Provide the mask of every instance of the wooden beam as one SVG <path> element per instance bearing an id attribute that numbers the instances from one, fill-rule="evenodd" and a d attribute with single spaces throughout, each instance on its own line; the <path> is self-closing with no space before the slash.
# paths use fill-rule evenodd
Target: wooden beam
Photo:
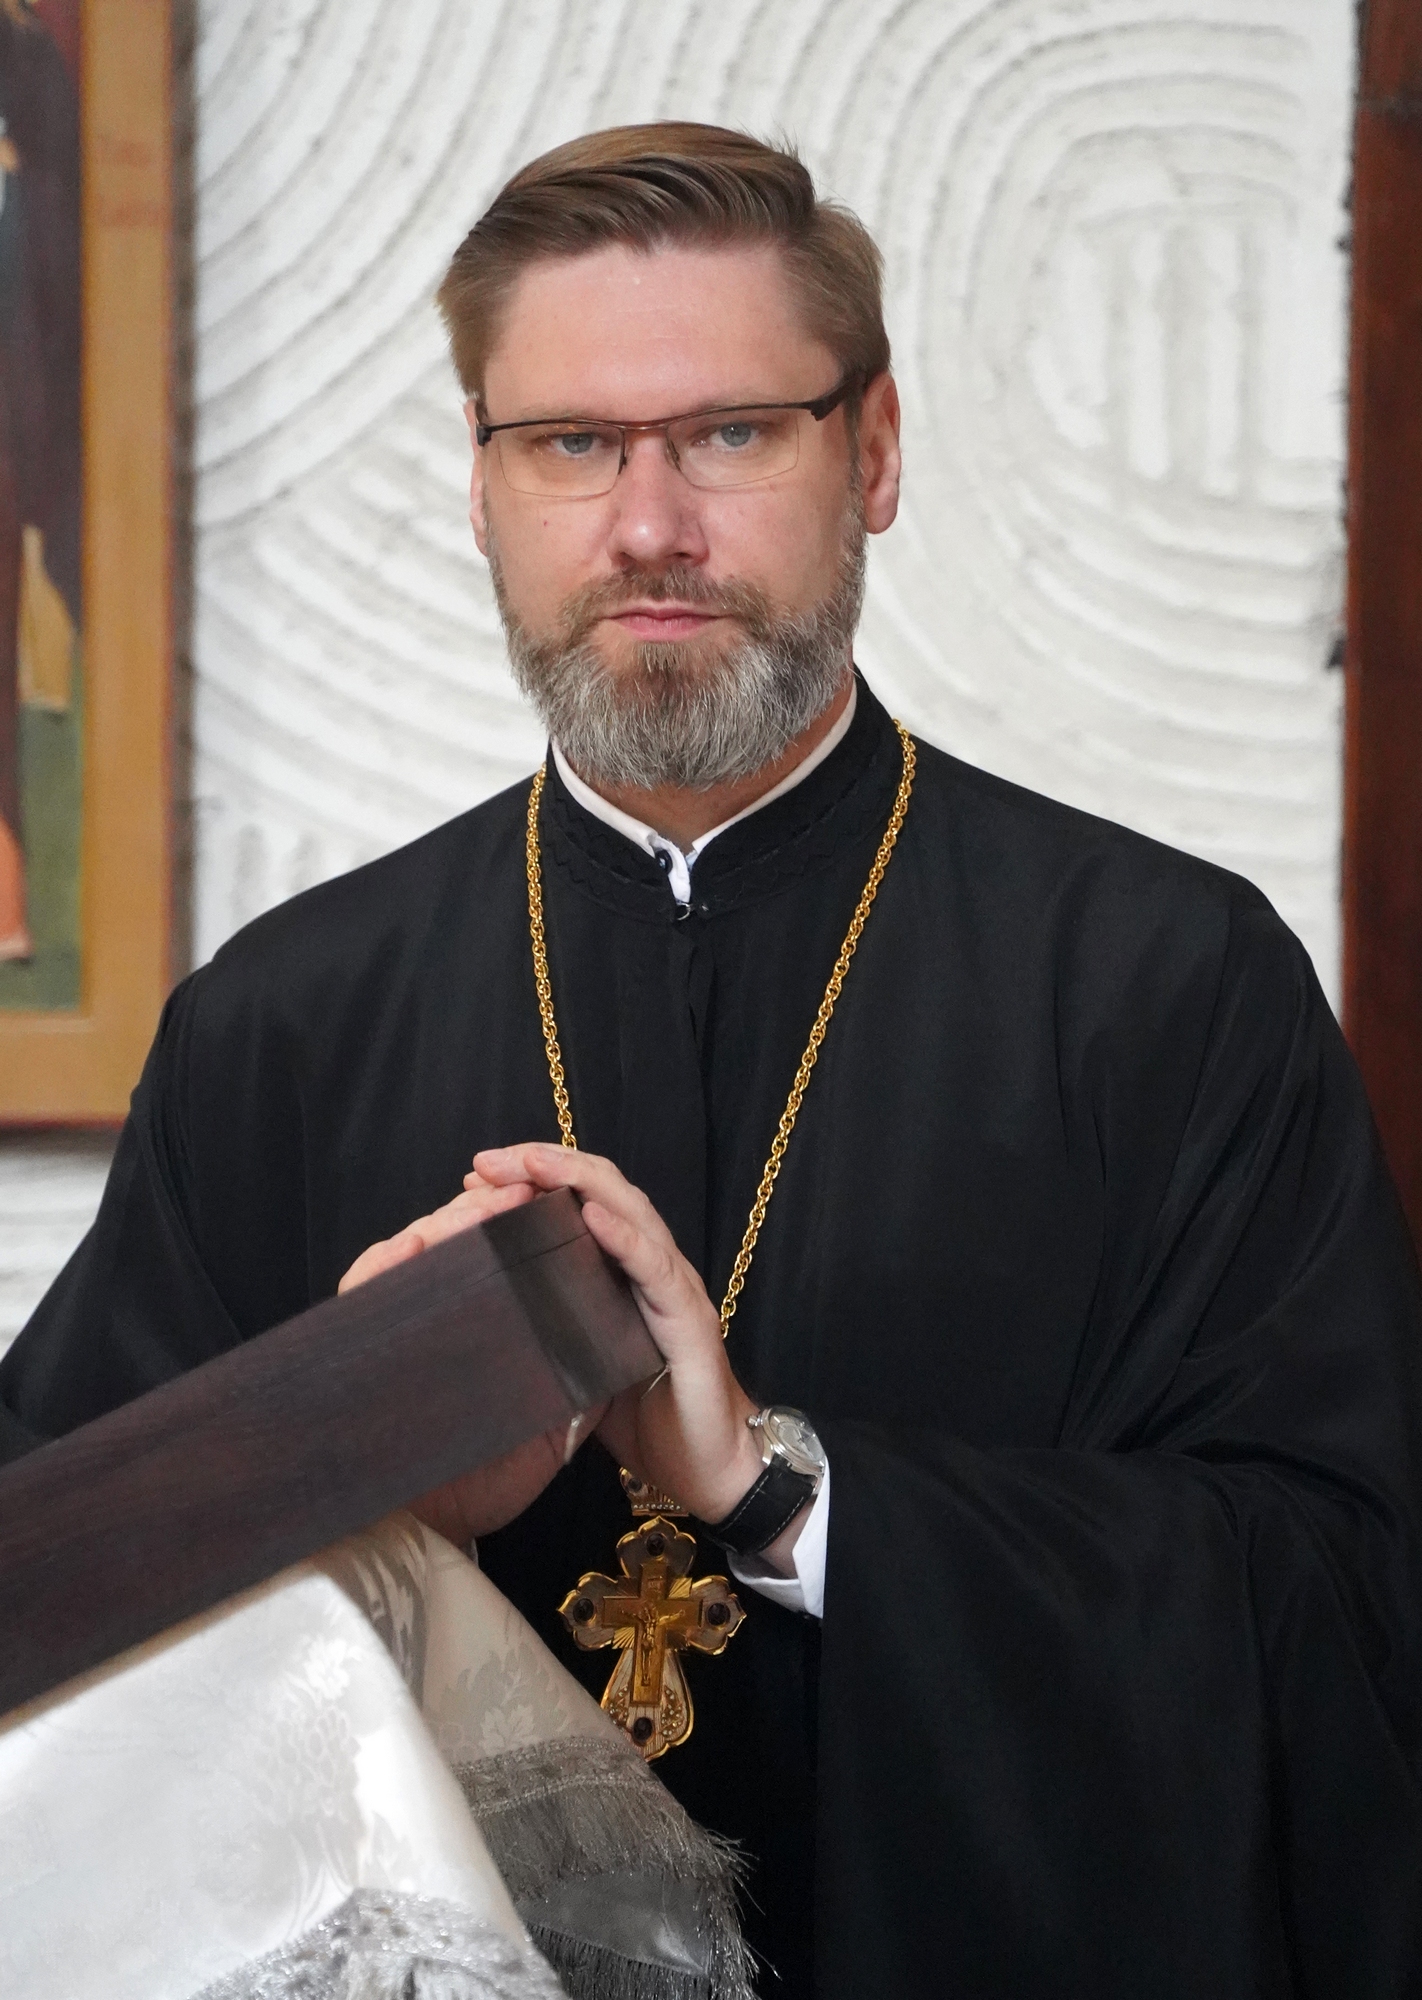
<path id="1" fill-rule="evenodd" d="M 1344 859 L 1344 1024 L 1364 1078 L 1415 1239 L 1422 1245 L 1422 4 L 1417 0 L 1369 0 L 1363 24 L 1354 181 Z"/>
<path id="2" fill-rule="evenodd" d="M 501 1214 L 218 1358 L 0 1469 L 0 1714 L 232 1595 L 657 1372 L 662 1364 L 625 1281 L 588 1234 L 577 1198 L 565 1190 Z"/>

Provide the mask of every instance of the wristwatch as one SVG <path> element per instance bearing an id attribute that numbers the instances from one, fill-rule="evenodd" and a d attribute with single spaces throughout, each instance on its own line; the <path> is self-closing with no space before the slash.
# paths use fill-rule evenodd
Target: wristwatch
<path id="1" fill-rule="evenodd" d="M 783 1406 L 769 1406 L 747 1419 L 748 1426 L 760 1433 L 764 1469 L 734 1509 L 721 1522 L 700 1524 L 706 1535 L 729 1553 L 742 1556 L 756 1555 L 770 1545 L 819 1490 L 828 1466 L 827 1454 L 805 1413 Z"/>

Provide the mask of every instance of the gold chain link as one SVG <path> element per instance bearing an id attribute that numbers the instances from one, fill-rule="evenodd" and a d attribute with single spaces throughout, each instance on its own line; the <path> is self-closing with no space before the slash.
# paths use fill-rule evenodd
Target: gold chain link
<path id="1" fill-rule="evenodd" d="M 906 817 L 916 766 L 916 750 L 908 730 L 896 720 L 904 760 L 897 796 L 868 877 L 833 968 L 773 1140 L 720 1309 L 722 1339 L 727 1336 L 801 1105 L 852 959 Z M 544 924 L 538 825 L 539 808 L 546 775 L 546 764 L 535 776 L 529 796 L 526 846 L 530 932 L 539 1009 L 562 1146 L 577 1148 L 553 1005 Z"/>
<path id="2" fill-rule="evenodd" d="M 576 1150 L 570 1103 L 552 999 L 544 921 L 538 827 L 539 807 L 546 775 L 546 763 L 536 773 L 530 794 L 527 814 L 526 853 L 529 917 L 537 998 L 562 1147 Z"/>

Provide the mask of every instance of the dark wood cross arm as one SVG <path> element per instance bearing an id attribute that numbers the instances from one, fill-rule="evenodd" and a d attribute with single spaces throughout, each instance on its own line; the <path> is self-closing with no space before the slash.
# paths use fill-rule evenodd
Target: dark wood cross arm
<path id="1" fill-rule="evenodd" d="M 341 1297 L 334 1298 L 0 1470 L 0 1714 L 247 1587 L 658 1371 L 661 1362 L 626 1283 L 586 1231 L 576 1197 L 562 1190 L 491 1219 Z"/>

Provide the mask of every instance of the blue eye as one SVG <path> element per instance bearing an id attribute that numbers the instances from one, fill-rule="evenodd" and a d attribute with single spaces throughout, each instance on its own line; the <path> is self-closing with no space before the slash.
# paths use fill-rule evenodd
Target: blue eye
<path id="1" fill-rule="evenodd" d="M 721 425 L 715 433 L 716 442 L 727 448 L 734 449 L 743 448 L 754 440 L 755 426 L 748 422 L 734 422 Z"/>
<path id="2" fill-rule="evenodd" d="M 598 441 L 596 435 L 590 432 L 582 433 L 561 433 L 552 441 L 557 447 L 561 455 L 573 457 L 585 455 L 595 448 Z"/>

